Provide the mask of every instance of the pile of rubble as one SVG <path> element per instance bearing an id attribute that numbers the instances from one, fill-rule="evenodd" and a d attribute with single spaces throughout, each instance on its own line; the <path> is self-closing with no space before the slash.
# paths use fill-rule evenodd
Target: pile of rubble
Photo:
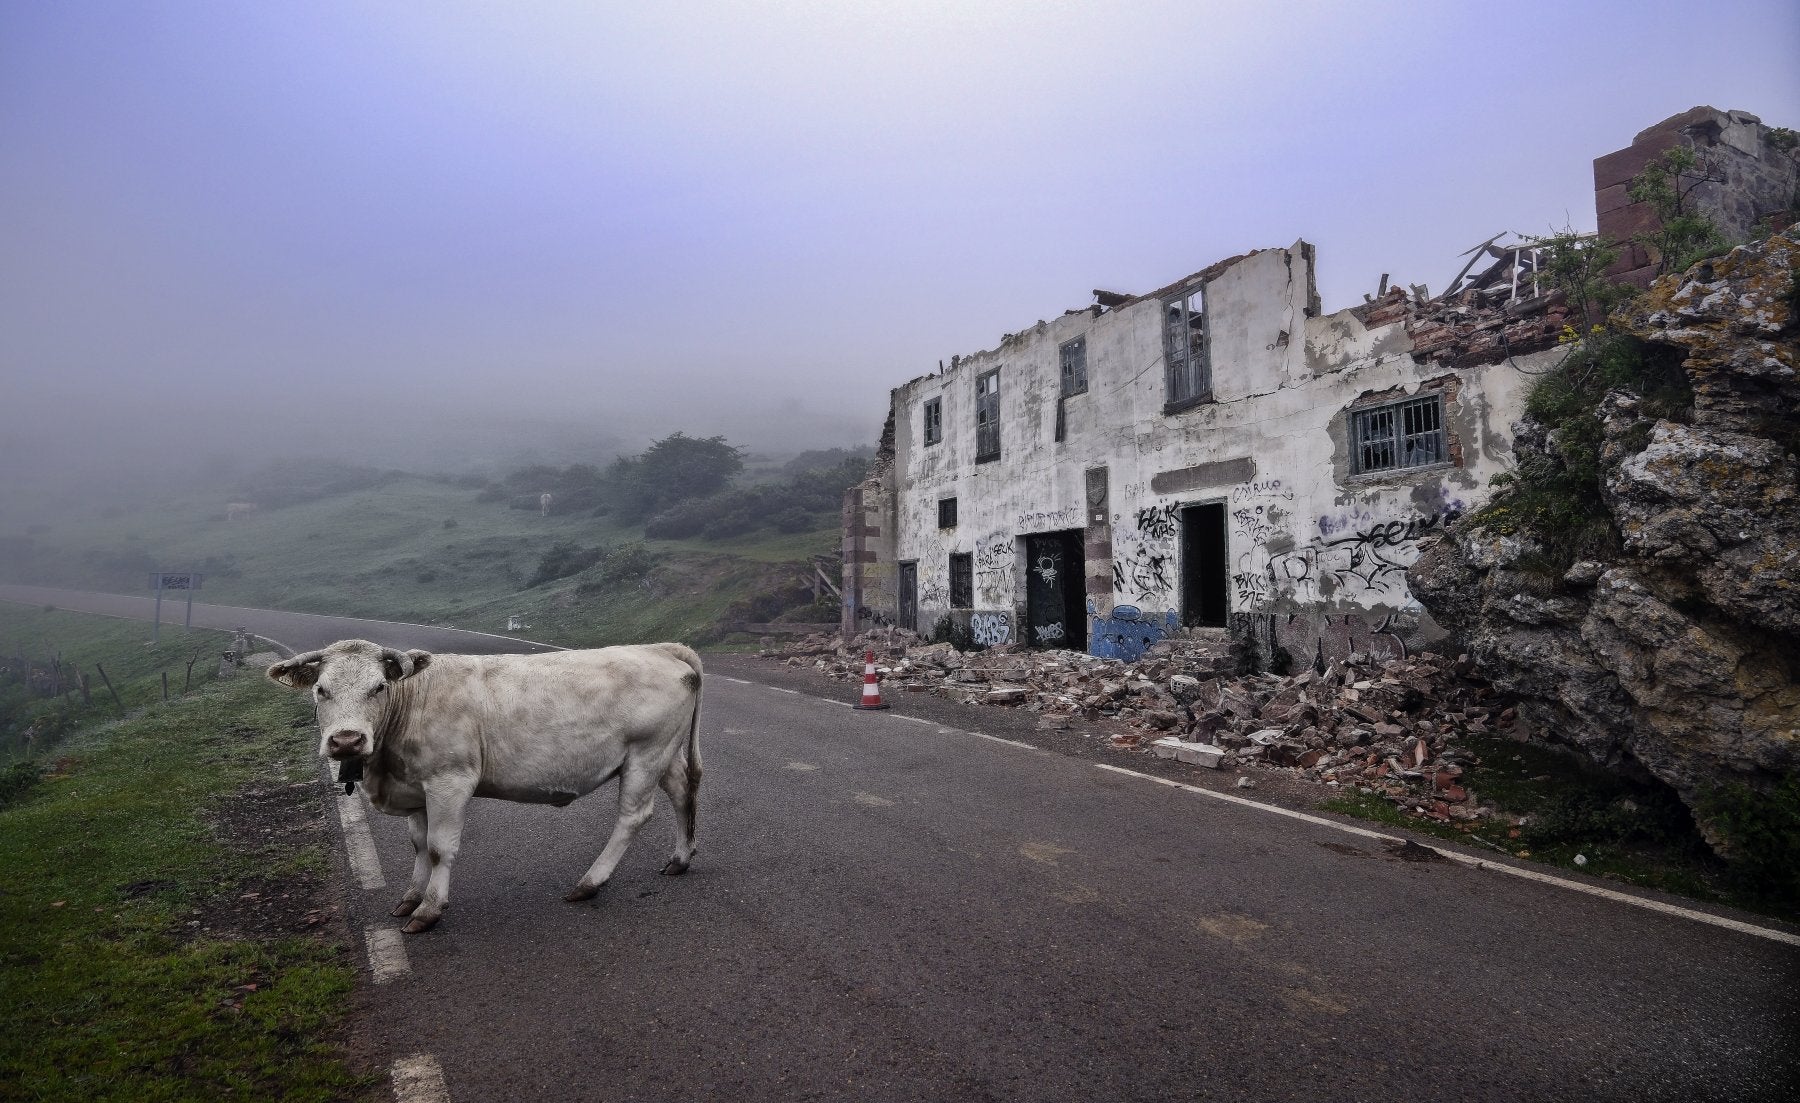
<path id="1" fill-rule="evenodd" d="M 1481 818 L 1460 778 L 1475 756 L 1455 745 L 1459 736 L 1503 731 L 1518 719 L 1464 657 L 1453 660 L 1430 653 L 1395 660 L 1363 655 L 1294 674 L 1238 673 L 1238 660 L 1225 642 L 1174 638 L 1155 645 L 1140 661 L 1130 663 L 1065 650 L 1022 650 L 1006 647 L 964 653 L 947 644 L 892 645 L 883 637 L 865 637 L 847 644 L 837 637 L 816 636 L 779 649 L 766 646 L 763 655 L 841 679 L 861 681 L 865 647 L 876 652 L 884 693 L 933 692 L 964 703 L 1010 706 L 1038 713 L 1040 728 L 1066 729 L 1078 718 L 1105 728 L 1114 747 L 1219 768 L 1275 769 L 1332 787 L 1355 787 L 1417 814 L 1446 822 Z"/>

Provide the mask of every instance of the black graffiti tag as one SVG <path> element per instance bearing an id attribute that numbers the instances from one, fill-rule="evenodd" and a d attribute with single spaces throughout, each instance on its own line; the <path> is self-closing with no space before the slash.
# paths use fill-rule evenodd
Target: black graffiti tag
<path id="1" fill-rule="evenodd" d="M 1176 534 L 1176 513 L 1177 507 L 1173 504 L 1140 508 L 1136 512 L 1136 526 L 1140 534 L 1147 539 L 1158 540 L 1168 540 Z"/>

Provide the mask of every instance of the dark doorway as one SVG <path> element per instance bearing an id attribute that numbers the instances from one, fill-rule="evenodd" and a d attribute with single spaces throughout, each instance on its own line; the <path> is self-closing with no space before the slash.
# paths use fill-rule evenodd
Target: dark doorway
<path id="1" fill-rule="evenodd" d="M 917 571 L 917 562 L 902 562 L 899 567 L 898 623 L 900 627 L 917 633 L 918 592 Z"/>
<path id="2" fill-rule="evenodd" d="M 1084 538 L 1081 529 L 1026 536 L 1027 622 L 1022 641 L 1029 646 L 1086 650 L 1087 634 Z"/>
<path id="3" fill-rule="evenodd" d="M 1182 511 L 1182 580 L 1184 625 L 1206 627 L 1226 627 L 1229 613 L 1226 507 L 1223 502 L 1186 507 Z"/>

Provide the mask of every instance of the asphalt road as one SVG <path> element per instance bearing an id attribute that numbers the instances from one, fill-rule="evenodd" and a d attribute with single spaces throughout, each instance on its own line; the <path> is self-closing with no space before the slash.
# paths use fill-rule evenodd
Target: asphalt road
<path id="1" fill-rule="evenodd" d="M 662 808 L 598 899 L 575 906 L 559 900 L 600 849 L 614 814 L 609 791 L 560 810 L 475 801 L 448 911 L 438 929 L 403 941 L 411 974 L 361 994 L 359 1028 L 379 1054 L 435 1056 L 453 1099 L 1260 1100 L 1788 1100 L 1800 1075 L 1800 949 L 1776 942 L 1442 861 L 1403 861 L 1376 843 L 1103 770 L 1084 760 L 981 738 L 982 710 L 967 710 L 963 725 L 875 712 L 729 676 L 755 673 L 755 660 L 712 659 L 704 720 L 699 858 L 687 877 L 657 877 L 673 832 Z M 345 889 L 356 929 L 385 930 L 411 861 L 403 821 L 370 814 L 387 890 Z M 401 646 L 430 646 L 395 625 L 382 638 Z"/>

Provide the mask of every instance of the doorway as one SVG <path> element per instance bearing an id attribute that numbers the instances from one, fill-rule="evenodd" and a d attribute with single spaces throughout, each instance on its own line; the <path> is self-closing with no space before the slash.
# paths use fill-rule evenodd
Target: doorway
<path id="1" fill-rule="evenodd" d="M 1087 634 L 1084 532 L 1078 529 L 1026 536 L 1026 631 L 1022 642 L 1032 647 L 1087 649 Z"/>
<path id="2" fill-rule="evenodd" d="M 918 593 L 917 562 L 900 562 L 899 571 L 898 621 L 899 627 L 917 633 Z"/>
<path id="3" fill-rule="evenodd" d="M 1187 626 L 1210 627 L 1227 627 L 1229 610 L 1228 555 L 1225 502 L 1216 502 L 1182 508 L 1182 566 L 1183 622 Z"/>

